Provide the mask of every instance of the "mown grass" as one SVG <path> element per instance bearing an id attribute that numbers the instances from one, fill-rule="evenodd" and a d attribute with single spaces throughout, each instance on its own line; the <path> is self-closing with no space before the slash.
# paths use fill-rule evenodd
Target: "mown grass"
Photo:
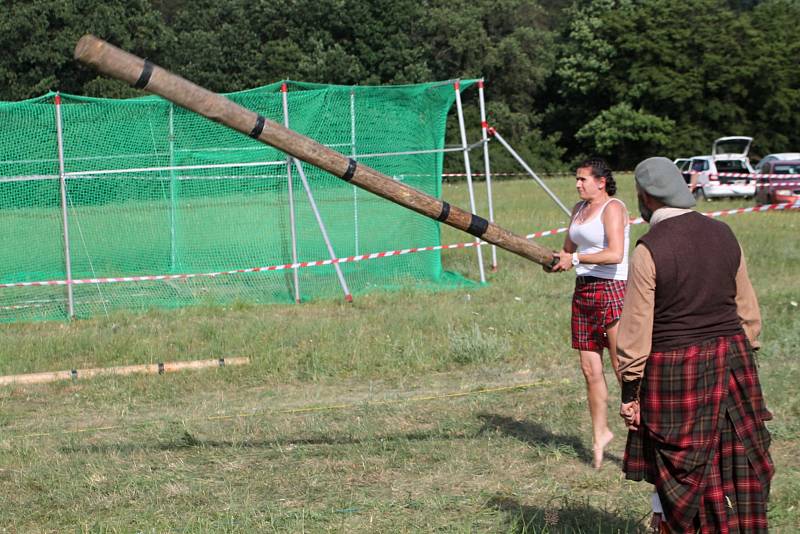
<path id="1" fill-rule="evenodd" d="M 572 275 L 547 275 L 532 264 L 500 250 L 500 268 L 485 286 L 439 292 L 415 291 L 360 294 L 351 305 L 335 300 L 297 305 L 253 305 L 115 314 L 87 321 L 2 325 L 0 374 L 217 357 L 250 356 L 250 366 L 150 376 L 113 377 L 0 389 L 0 528 L 10 532 L 583 532 L 642 532 L 649 505 L 649 486 L 624 481 L 619 467 L 624 447 L 624 429 L 614 416 L 619 389 L 612 383 L 610 407 L 615 437 L 605 466 L 597 472 L 589 467 L 591 440 L 583 381 L 569 342 L 569 306 Z M 773 532 L 800 530 L 800 401 L 795 393 L 800 374 L 800 283 L 800 219 L 796 213 L 742 214 L 726 219 L 742 242 L 765 319 L 759 370 L 772 412 L 773 454 L 778 468 L 771 495 L 770 518 Z M 560 226 L 566 218 L 529 180 L 496 183 L 496 219 L 519 234 Z M 445 252 L 446 268 L 477 279 L 475 251 L 469 249 Z M 464 185 L 445 185 L 444 196 L 456 205 L 468 206 Z M 574 198 L 571 179 L 548 181 L 564 200 Z M 634 209 L 631 178 L 620 177 L 621 197 Z M 470 240 L 465 235 L 444 227 L 443 242 Z M 745 205 L 741 200 L 701 205 L 704 210 Z M 561 236 L 539 240 L 555 249 Z M 698 273 L 712 283 L 714 273 Z M 637 225 L 633 237 L 646 229 Z"/>

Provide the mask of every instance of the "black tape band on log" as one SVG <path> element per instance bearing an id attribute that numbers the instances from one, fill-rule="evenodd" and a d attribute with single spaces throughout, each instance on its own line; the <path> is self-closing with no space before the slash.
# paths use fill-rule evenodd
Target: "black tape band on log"
<path id="1" fill-rule="evenodd" d="M 153 71 L 153 65 L 149 60 L 144 60 L 144 64 L 142 72 L 133 87 L 139 89 L 144 89 L 148 84 Z"/>
<path id="2" fill-rule="evenodd" d="M 448 217 L 450 212 L 450 204 L 446 202 L 442 202 L 442 206 L 441 211 L 439 215 L 436 219 L 436 220 L 441 222 L 445 221 Z"/>
<path id="3" fill-rule="evenodd" d="M 357 163 L 353 158 L 349 158 L 348 162 L 348 166 L 345 172 L 341 177 L 342 180 L 349 182 L 353 177 L 357 167 Z"/>
<path id="4" fill-rule="evenodd" d="M 252 130 L 248 135 L 253 138 L 258 138 L 261 134 L 263 130 L 265 123 L 265 119 L 262 115 L 258 115 L 255 125 Z"/>
<path id="5" fill-rule="evenodd" d="M 467 232 L 474 236 L 479 238 L 482 237 L 488 228 L 488 221 L 485 219 L 476 215 L 472 214 L 470 224 L 467 230 Z"/>

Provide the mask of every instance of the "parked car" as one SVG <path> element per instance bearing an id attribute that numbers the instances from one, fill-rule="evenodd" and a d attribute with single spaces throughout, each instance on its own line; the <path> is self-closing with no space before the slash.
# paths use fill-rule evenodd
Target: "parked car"
<path id="1" fill-rule="evenodd" d="M 691 158 L 678 158 L 673 161 L 682 173 L 688 171 L 690 167 L 691 163 Z"/>
<path id="2" fill-rule="evenodd" d="M 791 203 L 800 202 L 800 178 L 789 176 L 783 179 L 780 175 L 800 175 L 800 153 L 798 158 L 794 160 L 772 160 L 764 164 L 760 171 L 764 176 L 757 177 L 755 198 L 756 204 Z"/>
<path id="3" fill-rule="evenodd" d="M 682 172 L 696 198 L 701 199 L 708 199 L 724 197 L 737 197 L 752 198 L 755 193 L 754 181 L 749 175 L 755 173 L 747 155 L 752 141 L 752 137 L 736 136 L 719 138 L 713 142 L 711 155 L 692 156 L 689 169 Z M 744 176 L 720 176 L 719 173 L 736 173 Z"/>
<path id="4" fill-rule="evenodd" d="M 691 184 L 691 173 L 690 175 L 692 158 L 678 158 L 673 161 L 678 168 L 685 180 L 687 184 Z"/>
<path id="5" fill-rule="evenodd" d="M 800 153 L 774 153 L 763 157 L 755 167 L 755 171 L 758 173 L 762 171 L 763 166 L 773 161 L 780 160 L 800 160 Z"/>

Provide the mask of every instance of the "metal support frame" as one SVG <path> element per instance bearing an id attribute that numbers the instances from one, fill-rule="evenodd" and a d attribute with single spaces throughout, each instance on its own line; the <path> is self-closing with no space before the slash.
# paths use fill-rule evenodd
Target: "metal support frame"
<path id="1" fill-rule="evenodd" d="M 169 158 L 170 174 L 170 232 L 171 272 L 175 272 L 177 268 L 177 238 L 176 234 L 177 214 L 177 176 L 175 170 L 175 147 L 174 118 L 174 105 L 170 102 L 169 106 L 168 129 Z"/>
<path id="2" fill-rule="evenodd" d="M 338 262 L 337 257 L 331 243 L 325 226 L 320 213 L 318 209 L 303 169 L 302 162 L 296 158 L 292 158 L 294 164 L 300 177 L 311 207 L 316 219 L 331 259 L 341 287 L 345 295 L 345 299 L 348 303 L 352 301 L 352 296 L 347 285 Z"/>
<path id="3" fill-rule="evenodd" d="M 59 170 L 67 288 L 68 314 L 74 318 L 75 309 L 73 291 L 68 212 L 67 179 L 91 175 L 122 174 L 168 170 L 170 181 L 170 250 L 171 266 L 173 271 L 179 267 L 179 259 L 177 242 L 178 188 L 181 177 L 177 173 L 182 170 L 255 166 L 260 165 L 286 165 L 287 169 L 292 248 L 292 264 L 298 264 L 298 250 L 296 213 L 293 189 L 292 166 L 296 167 L 331 258 L 335 260 L 336 256 L 304 172 L 301 162 L 293 158 L 282 161 L 180 166 L 176 165 L 176 154 L 174 106 L 170 103 L 168 121 L 168 147 L 169 167 L 162 167 L 66 172 L 65 168 L 61 102 L 58 92 L 56 98 L 56 112 Z M 470 208 L 473 213 L 477 212 L 469 151 L 483 144 L 489 204 L 489 221 L 494 221 L 491 179 L 483 86 L 482 78 L 479 82 L 479 92 L 482 128 L 482 140 L 468 145 L 461 97 L 459 80 L 447 82 L 454 85 L 461 138 L 461 145 L 448 148 L 357 155 L 356 136 L 355 89 L 351 90 L 350 99 L 351 141 L 341 145 L 350 147 L 351 157 L 359 159 L 411 154 L 445 153 L 459 151 L 463 153 L 470 199 Z M 359 233 L 358 188 L 353 185 L 353 204 L 355 243 L 355 255 L 360 254 Z M 504 145 L 555 200 L 563 207 L 555 197 L 499 135 L 495 134 Z M 351 301 L 352 297 L 338 263 L 333 262 L 335 269 L 347 301 Z M 301 302 L 298 267 L 293 267 L 295 302 Z M 289 127 L 288 102 L 285 83 L 282 88 L 284 124 Z M 480 245 L 476 247 L 481 283 L 486 280 Z M 496 247 L 492 246 L 492 269 L 496 268 Z"/>
<path id="4" fill-rule="evenodd" d="M 350 108 L 351 130 L 351 155 L 353 160 L 357 160 L 356 139 L 355 106 L 355 93 L 354 89 L 351 89 L 350 96 Z M 355 248 L 354 246 L 355 255 L 359 255 L 359 223 L 358 200 L 358 187 L 353 186 L 353 203 L 354 225 L 354 236 Z"/>
<path id="5" fill-rule="evenodd" d="M 62 230 L 64 241 L 65 261 L 68 313 L 70 319 L 74 318 L 74 302 L 70 248 L 68 217 L 68 203 L 66 189 L 65 164 L 62 122 L 61 103 L 60 93 L 56 93 L 55 98 L 55 108 L 59 171 L 60 192 L 62 219 Z"/>
<path id="6" fill-rule="evenodd" d="M 464 161 L 470 201 L 470 209 L 472 213 L 477 215 L 471 168 L 469 156 L 469 146 L 467 142 L 466 130 L 460 93 L 460 84 L 458 80 L 454 82 L 455 97 L 457 108 L 458 119 L 463 151 Z M 486 281 L 481 248 L 480 244 L 481 242 L 480 238 L 475 239 L 476 246 L 475 247 L 477 255 L 480 278 L 481 283 L 485 283 Z"/>
<path id="7" fill-rule="evenodd" d="M 493 198 L 491 179 L 491 171 L 488 141 L 488 124 L 486 118 L 484 91 L 484 81 L 482 77 L 478 82 L 479 104 L 483 146 L 484 172 L 485 172 L 488 202 L 489 221 L 494 223 Z M 497 260 L 496 245 L 491 245 L 491 271 L 496 272 L 498 267 Z"/>
<path id="8" fill-rule="evenodd" d="M 287 158 L 287 182 L 289 206 L 289 210 L 291 234 L 292 261 L 293 265 L 298 263 L 297 245 L 295 211 L 293 189 L 292 164 L 291 158 Z M 283 83 L 281 87 L 284 122 L 284 126 L 289 127 L 287 84 Z M 295 302 L 300 304 L 301 300 L 299 281 L 298 267 L 294 266 L 293 271 L 294 293 Z"/>
<path id="9" fill-rule="evenodd" d="M 554 201 L 567 215 L 569 217 L 571 217 L 571 212 L 549 188 L 545 184 L 519 155 L 503 138 L 498 132 L 493 131 L 493 135 L 501 144 L 517 161 L 525 170 L 545 191 Z"/>

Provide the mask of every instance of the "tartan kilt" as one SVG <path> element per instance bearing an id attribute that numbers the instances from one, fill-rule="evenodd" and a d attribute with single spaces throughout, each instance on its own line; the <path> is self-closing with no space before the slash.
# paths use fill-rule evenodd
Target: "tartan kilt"
<path id="1" fill-rule="evenodd" d="M 629 431 L 623 467 L 627 479 L 648 481 L 655 485 L 664 510 L 665 519 L 672 532 L 767 532 L 767 504 L 774 467 L 769 452 L 770 436 L 764 422 L 773 418 L 765 405 L 751 348 L 744 334 L 721 337 L 676 350 L 651 353 L 648 358 L 640 391 L 641 424 L 638 431 Z"/>
<path id="2" fill-rule="evenodd" d="M 603 349 L 609 346 L 605 328 L 619 319 L 622 311 L 626 286 L 626 280 L 598 279 L 588 282 L 582 282 L 577 278 L 573 296 L 571 325 L 572 333 L 572 347 L 579 350 L 593 351 L 602 353 Z"/>

